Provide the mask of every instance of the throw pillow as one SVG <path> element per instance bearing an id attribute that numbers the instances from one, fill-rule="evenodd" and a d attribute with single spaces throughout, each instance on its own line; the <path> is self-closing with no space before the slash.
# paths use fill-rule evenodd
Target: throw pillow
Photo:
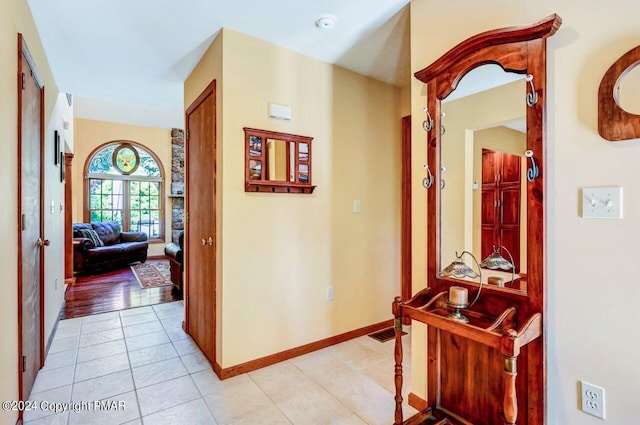
<path id="1" fill-rule="evenodd" d="M 81 229 L 80 232 L 84 238 L 86 238 L 90 239 L 95 247 L 100 247 L 104 246 L 104 245 L 103 241 L 99 238 L 98 234 L 92 229 Z"/>

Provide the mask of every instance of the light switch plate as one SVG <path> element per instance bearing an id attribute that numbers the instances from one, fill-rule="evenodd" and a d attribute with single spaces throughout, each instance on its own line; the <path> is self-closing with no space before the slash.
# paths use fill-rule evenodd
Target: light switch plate
<path id="1" fill-rule="evenodd" d="M 582 210 L 581 217 L 587 218 L 622 219 L 622 187 L 603 187 L 599 188 L 582 188 Z"/>

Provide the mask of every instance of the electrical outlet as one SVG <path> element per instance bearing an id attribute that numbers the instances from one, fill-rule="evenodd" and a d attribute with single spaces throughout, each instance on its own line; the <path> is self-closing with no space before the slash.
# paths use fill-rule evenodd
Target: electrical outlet
<path id="1" fill-rule="evenodd" d="M 581 407 L 584 412 L 602 419 L 605 419 L 605 399 L 604 388 L 599 387 L 581 380 Z"/>
<path id="2" fill-rule="evenodd" d="M 334 298 L 334 291 L 333 287 L 327 287 L 327 300 L 333 300 Z"/>
<path id="3" fill-rule="evenodd" d="M 361 205 L 360 200 L 354 200 L 354 213 L 360 213 L 361 211 Z"/>

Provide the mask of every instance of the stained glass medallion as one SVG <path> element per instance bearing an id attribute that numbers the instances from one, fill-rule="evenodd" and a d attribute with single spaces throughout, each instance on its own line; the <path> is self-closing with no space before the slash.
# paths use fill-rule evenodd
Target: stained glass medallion
<path id="1" fill-rule="evenodd" d="M 128 144 L 122 144 L 114 150 L 112 159 L 114 167 L 119 170 L 123 174 L 128 175 L 136 171 L 140 163 L 139 155 L 136 149 L 132 146 Z"/>

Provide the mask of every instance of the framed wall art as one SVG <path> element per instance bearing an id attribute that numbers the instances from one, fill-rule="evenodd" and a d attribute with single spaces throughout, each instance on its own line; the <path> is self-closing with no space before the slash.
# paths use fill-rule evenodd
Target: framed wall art
<path id="1" fill-rule="evenodd" d="M 60 154 L 61 150 L 60 145 L 60 135 L 59 133 L 56 129 L 54 132 L 54 165 L 58 166 L 63 165 L 63 161 L 61 164 L 60 157 L 61 159 Z"/>

